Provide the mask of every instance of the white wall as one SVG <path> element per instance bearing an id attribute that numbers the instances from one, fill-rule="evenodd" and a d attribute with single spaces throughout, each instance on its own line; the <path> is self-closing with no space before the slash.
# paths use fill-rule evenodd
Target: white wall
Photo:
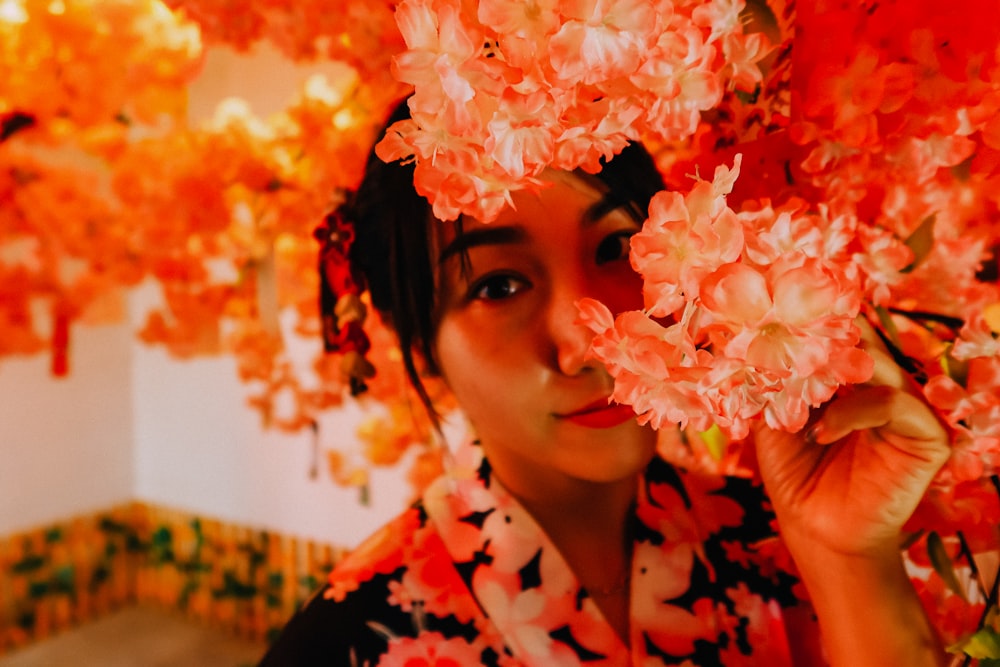
<path id="1" fill-rule="evenodd" d="M 94 327 L 76 326 L 71 329 L 70 374 L 63 379 L 51 377 L 48 356 L 0 359 L 0 536 L 118 504 L 133 499 L 135 479 L 131 371 L 132 334 L 128 325 Z"/>
<path id="2" fill-rule="evenodd" d="M 311 434 L 290 434 L 262 430 L 259 415 L 245 405 L 246 387 L 237 382 L 234 364 L 230 357 L 179 362 L 160 351 L 143 348 L 134 351 L 136 497 L 155 503 L 201 513 L 240 524 L 266 528 L 351 547 L 403 508 L 408 490 L 405 484 L 395 483 L 396 474 L 381 474 L 374 479 L 370 507 L 360 505 L 358 490 L 340 488 L 329 478 L 324 457 L 314 466 L 315 450 Z M 353 442 L 357 411 L 348 408 L 333 416 L 333 427 L 320 430 L 321 450 L 333 443 Z"/>
<path id="3" fill-rule="evenodd" d="M 353 403 L 326 416 L 319 437 L 319 461 L 311 434 L 292 435 L 262 429 L 259 415 L 245 404 L 248 388 L 238 381 L 233 358 L 227 356 L 183 361 L 169 357 L 164 350 L 143 345 L 133 334 L 150 299 L 146 289 L 132 296 L 134 325 L 72 327 L 69 376 L 61 379 L 50 375 L 48 355 L 0 359 L 0 537 L 137 499 L 249 526 L 263 528 L 343 546 L 353 546 L 404 507 L 411 492 L 398 469 L 374 472 L 367 506 L 361 505 L 358 490 L 338 487 L 329 476 L 323 453 L 327 447 L 356 444 L 355 427 L 363 413 Z"/>
<path id="4" fill-rule="evenodd" d="M 360 504 L 358 490 L 338 487 L 329 476 L 324 453 L 329 446 L 346 447 L 356 444 L 355 427 L 363 413 L 351 400 L 343 408 L 324 415 L 317 448 L 310 433 L 292 434 L 262 428 L 260 415 L 245 404 L 250 389 L 238 381 L 234 358 L 227 356 L 180 361 L 170 357 L 162 350 L 135 343 L 132 352 L 132 380 L 135 423 L 136 496 L 142 500 L 200 513 L 242 525 L 265 528 L 344 546 L 353 546 L 405 507 L 410 490 L 396 469 L 376 473 L 371 486 L 369 507 Z M 148 289 L 133 294 L 133 315 L 137 321 L 152 297 Z M 320 342 L 298 342 L 298 355 L 308 359 Z"/>

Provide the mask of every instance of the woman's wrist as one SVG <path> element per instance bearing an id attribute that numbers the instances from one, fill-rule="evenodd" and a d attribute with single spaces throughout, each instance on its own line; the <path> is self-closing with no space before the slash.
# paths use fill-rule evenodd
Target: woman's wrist
<path id="1" fill-rule="evenodd" d="M 906 665 L 910 667 L 938 667 L 948 662 L 936 633 L 927 617 L 904 566 L 898 545 L 888 540 L 862 551 L 851 552 L 825 547 L 792 537 L 788 544 L 819 621 L 825 649 L 832 666 L 858 667 L 892 665 Z"/>

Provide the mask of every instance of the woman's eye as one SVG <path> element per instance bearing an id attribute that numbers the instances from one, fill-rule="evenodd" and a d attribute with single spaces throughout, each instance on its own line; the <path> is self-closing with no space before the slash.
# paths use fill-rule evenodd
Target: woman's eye
<path id="1" fill-rule="evenodd" d="M 508 298 L 518 292 L 525 286 L 524 282 L 512 276 L 506 275 L 493 275 L 481 279 L 474 284 L 470 290 L 470 294 L 473 299 L 478 299 L 490 301 Z"/>
<path id="2" fill-rule="evenodd" d="M 629 241 L 635 231 L 622 231 L 608 236 L 603 239 L 598 246 L 596 252 L 596 262 L 598 265 L 628 258 L 630 246 Z"/>

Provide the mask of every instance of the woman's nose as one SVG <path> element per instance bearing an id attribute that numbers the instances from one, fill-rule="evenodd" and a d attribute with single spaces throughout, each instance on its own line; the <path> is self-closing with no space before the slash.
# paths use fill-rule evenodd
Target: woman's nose
<path id="1" fill-rule="evenodd" d="M 576 286 L 571 288 L 554 290 L 549 306 L 547 328 L 555 364 L 559 371 L 566 375 L 576 375 L 593 366 L 594 362 L 588 355 L 594 332 L 579 322 L 579 313 L 576 304 L 579 300 L 587 296 L 587 291 Z"/>

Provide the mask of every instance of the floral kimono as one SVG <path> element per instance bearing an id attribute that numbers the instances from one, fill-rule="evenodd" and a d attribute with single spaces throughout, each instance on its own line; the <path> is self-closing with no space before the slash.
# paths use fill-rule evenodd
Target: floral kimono
<path id="1" fill-rule="evenodd" d="M 458 454 L 466 459 L 428 489 L 422 500 L 374 535 L 337 566 L 324 589 L 292 619 L 261 665 L 383 665 L 487 665 L 553 667 L 585 664 L 603 667 L 635 665 L 731 666 L 754 665 L 777 667 L 791 664 L 783 611 L 796 604 L 794 577 L 774 565 L 784 553 L 772 531 L 773 518 L 761 489 L 747 480 L 683 472 L 656 458 L 646 469 L 632 520 L 631 630 L 630 647 L 620 640 L 554 546 L 523 507 L 494 478 L 478 447 L 468 446 Z"/>

